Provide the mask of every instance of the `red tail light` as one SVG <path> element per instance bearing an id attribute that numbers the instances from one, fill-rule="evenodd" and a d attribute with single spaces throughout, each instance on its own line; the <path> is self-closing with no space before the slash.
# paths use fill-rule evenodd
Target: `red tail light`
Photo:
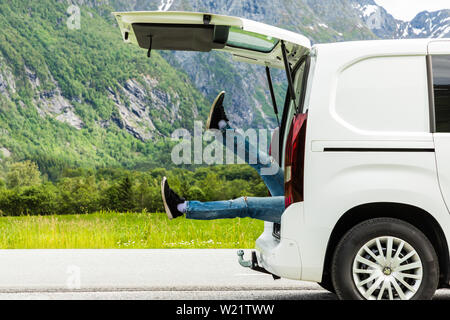
<path id="1" fill-rule="evenodd" d="M 271 141 L 269 148 L 269 156 L 271 156 L 272 150 L 272 143 Z M 268 196 L 271 197 L 272 196 L 269 190 L 268 191 Z"/>
<path id="2" fill-rule="evenodd" d="M 295 202 L 303 201 L 304 197 L 304 160 L 305 150 L 306 124 L 307 114 L 299 114 L 294 117 L 290 129 L 286 143 L 285 154 L 285 204 L 286 208 Z"/>

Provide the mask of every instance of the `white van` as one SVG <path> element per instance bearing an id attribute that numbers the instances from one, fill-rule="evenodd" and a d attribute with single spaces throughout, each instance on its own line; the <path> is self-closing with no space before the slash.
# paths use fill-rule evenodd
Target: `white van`
<path id="1" fill-rule="evenodd" d="M 280 130 L 280 153 L 285 172 L 286 208 L 280 225 L 266 222 L 264 232 L 257 241 L 253 259 L 247 266 L 284 278 L 317 282 L 343 299 L 430 299 L 436 289 L 449 286 L 450 194 L 450 40 L 405 40 L 361 41 L 313 45 L 302 35 L 240 18 L 189 12 L 128 12 L 115 14 L 125 42 L 137 44 L 148 50 L 185 50 L 200 51 L 221 50 L 231 53 L 236 60 L 285 70 L 289 84 Z"/>

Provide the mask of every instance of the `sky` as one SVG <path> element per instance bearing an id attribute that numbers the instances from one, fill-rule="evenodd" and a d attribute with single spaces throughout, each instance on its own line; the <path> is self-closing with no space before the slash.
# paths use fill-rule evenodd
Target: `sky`
<path id="1" fill-rule="evenodd" d="M 397 19 L 408 21 L 412 20 L 415 16 L 418 13 L 425 10 L 428 11 L 434 11 L 442 9 L 450 9 L 450 0 L 374 0 L 377 4 L 383 7 L 393 16 Z"/>

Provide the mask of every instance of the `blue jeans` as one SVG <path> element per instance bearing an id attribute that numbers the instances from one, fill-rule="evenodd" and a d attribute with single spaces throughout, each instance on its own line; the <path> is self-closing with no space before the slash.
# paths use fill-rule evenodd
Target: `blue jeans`
<path id="1" fill-rule="evenodd" d="M 223 144 L 236 155 L 243 156 L 243 160 L 256 170 L 269 190 L 272 196 L 284 196 L 284 173 L 276 161 L 266 153 L 259 150 L 258 146 L 254 146 L 246 139 L 234 129 L 228 125 L 222 132 L 223 140 Z M 227 139 L 232 138 L 233 142 L 231 145 Z M 243 153 L 238 154 L 239 150 Z M 263 174 L 269 172 L 271 174 Z"/>
<path id="2" fill-rule="evenodd" d="M 272 160 L 270 156 L 262 152 L 252 145 L 231 127 L 228 126 L 222 130 L 223 139 L 223 143 L 227 148 L 232 149 L 234 154 L 245 157 L 245 161 L 258 172 L 273 197 L 243 197 L 233 200 L 207 202 L 191 201 L 187 201 L 186 212 L 186 218 L 191 219 L 205 220 L 235 218 L 239 217 L 241 218 L 248 217 L 265 221 L 280 223 L 282 214 L 285 208 L 284 185 L 284 175 L 283 171 L 276 162 Z M 269 169 L 273 174 L 262 174 L 262 170 Z M 232 144 L 226 142 L 231 136 L 234 140 Z M 256 151 L 256 157 L 250 153 Z M 244 152 L 238 155 L 239 150 Z M 248 161 L 252 158 L 257 161 Z"/>
<path id="3" fill-rule="evenodd" d="M 187 206 L 186 217 L 189 219 L 207 220 L 220 219 L 243 218 L 248 217 L 265 221 L 280 223 L 281 221 L 281 216 L 285 208 L 285 200 L 284 196 L 280 196 L 276 197 L 243 197 L 233 200 L 206 202 L 192 201 L 188 201 Z"/>

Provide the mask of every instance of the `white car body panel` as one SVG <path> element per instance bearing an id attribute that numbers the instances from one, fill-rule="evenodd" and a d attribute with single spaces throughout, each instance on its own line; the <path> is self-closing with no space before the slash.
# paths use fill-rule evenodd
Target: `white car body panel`
<path id="1" fill-rule="evenodd" d="M 436 156 L 436 161 L 441 191 L 447 206 L 447 208 L 450 208 L 450 139 L 450 133 L 437 132 L 433 134 L 433 137 L 436 150 L 435 154 Z M 428 53 L 433 55 L 450 54 L 450 40 L 434 40 L 429 42 L 428 47 Z"/>

